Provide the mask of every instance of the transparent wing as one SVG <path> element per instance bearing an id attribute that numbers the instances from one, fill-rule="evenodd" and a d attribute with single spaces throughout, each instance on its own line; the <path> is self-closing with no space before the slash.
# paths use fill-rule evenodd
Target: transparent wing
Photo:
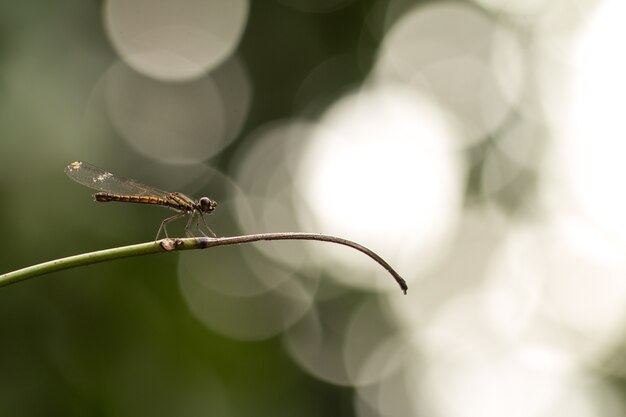
<path id="1" fill-rule="evenodd" d="M 160 189 L 140 183 L 134 180 L 121 177 L 115 175 L 85 162 L 73 162 L 64 169 L 69 178 L 78 183 L 93 189 L 104 192 L 114 194 L 131 195 L 135 196 L 140 195 L 144 196 L 163 197 L 169 193 Z"/>

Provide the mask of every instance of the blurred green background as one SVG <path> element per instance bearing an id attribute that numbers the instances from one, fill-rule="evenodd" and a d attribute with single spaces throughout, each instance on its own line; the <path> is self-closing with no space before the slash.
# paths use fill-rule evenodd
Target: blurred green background
<path id="1" fill-rule="evenodd" d="M 278 243 L 125 259 L 52 274 L 0 289 L 0 415 L 206 416 L 564 416 L 626 416 L 623 350 L 626 292 L 623 145 L 624 52 L 611 43 L 620 39 L 624 8 L 612 1 L 399 1 L 301 0 L 71 1 L 28 1 L 0 3 L 0 228 L 3 234 L 0 262 L 2 272 L 74 254 L 151 240 L 167 210 L 136 205 L 93 203 L 90 190 L 69 181 L 62 169 L 77 159 L 164 189 L 215 198 L 220 204 L 208 222 L 219 236 L 272 231 L 313 231 L 340 235 L 366 244 L 392 263 L 409 281 L 409 295 L 404 298 L 387 275 L 362 255 L 306 243 Z M 181 235 L 180 223 L 167 230 Z"/>
<path id="2" fill-rule="evenodd" d="M 352 415 L 351 390 L 320 382 L 299 369 L 284 352 L 278 336 L 258 341 L 241 341 L 217 334 L 199 323 L 182 300 L 177 280 L 177 255 L 130 259 L 55 274 L 3 289 L 0 294 L 0 415 L 26 416 L 57 415 L 245 416 Z M 67 180 L 62 170 L 70 162 L 84 159 L 102 167 L 165 188 L 168 184 L 154 176 L 176 174 L 177 166 L 157 167 L 121 139 L 118 132 L 92 107 L 94 91 L 104 72 L 119 60 L 106 35 L 103 22 L 105 4 L 97 1 L 67 1 L 54 3 L 29 1 L 12 3 L 4 1 L 0 7 L 0 191 L 11 200 L 0 209 L 1 227 L 7 237 L 0 258 L 3 272 L 71 254 L 151 240 L 160 221 L 168 212 L 142 207 L 101 207 L 92 202 L 91 192 Z M 339 54 L 354 54 L 363 14 L 362 6 L 354 4 L 333 14 L 310 15 L 271 1 L 252 3 L 236 50 L 254 85 L 255 97 L 244 125 L 231 146 L 205 163 L 227 173 L 230 160 L 247 133 L 260 124 L 293 114 L 294 88 L 318 61 Z M 239 248 L 202 254 L 208 261 L 207 275 L 216 263 L 228 273 L 229 265 L 241 264 Z M 329 81 L 328 90 L 363 77 L 353 56 L 353 71 Z M 212 226 L 221 235 L 237 231 L 231 226 Z M 241 318 L 252 323 L 257 319 L 252 313 Z M 220 14 L 220 2 L 212 2 L 215 13 Z M 151 4 L 145 4 L 149 16 Z"/>

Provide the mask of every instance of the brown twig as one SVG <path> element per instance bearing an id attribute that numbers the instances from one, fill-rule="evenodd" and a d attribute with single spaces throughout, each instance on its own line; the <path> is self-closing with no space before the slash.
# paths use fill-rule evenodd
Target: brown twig
<path id="1" fill-rule="evenodd" d="M 388 271 L 396 281 L 406 295 L 408 288 L 406 282 L 386 261 L 373 251 L 364 246 L 350 240 L 328 235 L 313 233 L 289 232 L 277 232 L 214 238 L 205 237 L 178 239 L 164 239 L 157 241 L 109 249 L 72 256 L 43 263 L 0 275 L 0 287 L 52 272 L 105 261 L 166 251 L 166 252 L 180 250 L 203 249 L 218 246 L 234 245 L 260 241 L 283 240 L 307 240 L 328 242 L 350 247 L 363 253 L 375 261 Z"/>

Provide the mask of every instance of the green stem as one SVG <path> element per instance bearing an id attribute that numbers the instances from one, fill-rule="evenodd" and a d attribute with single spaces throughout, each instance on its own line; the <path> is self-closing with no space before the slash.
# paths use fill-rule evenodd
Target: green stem
<path id="1" fill-rule="evenodd" d="M 169 239 L 109 249 L 72 256 L 42 263 L 4 274 L 0 275 L 0 287 L 19 282 L 33 277 L 80 266 L 129 257 L 180 250 L 203 249 L 212 247 L 248 243 L 259 241 L 280 240 L 310 240 L 323 241 L 348 246 L 365 254 L 378 263 L 390 273 L 405 294 L 408 288 L 404 279 L 382 258 L 374 252 L 364 246 L 352 241 L 334 236 L 312 233 L 288 232 L 279 232 L 216 238 L 200 237 L 202 238 Z"/>

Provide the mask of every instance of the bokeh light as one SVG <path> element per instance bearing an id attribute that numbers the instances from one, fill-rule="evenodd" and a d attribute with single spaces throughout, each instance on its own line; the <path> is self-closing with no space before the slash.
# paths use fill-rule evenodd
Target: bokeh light
<path id="1" fill-rule="evenodd" d="M 273 289 L 253 296 L 231 296 L 213 290 L 205 282 L 211 279 L 223 279 L 229 275 L 223 274 L 214 278 L 210 266 L 205 261 L 203 268 L 190 269 L 188 258 L 180 270 L 181 280 L 181 290 L 192 312 L 210 329 L 231 338 L 245 340 L 266 339 L 281 333 L 303 317 L 309 308 L 311 303 L 310 293 L 296 280 L 284 281 Z M 230 279 L 238 279 L 236 275 Z"/>
<path id="2" fill-rule="evenodd" d="M 626 221 L 623 215 L 626 209 L 626 194 L 619 191 L 626 176 L 626 169 L 623 160 L 626 153 L 626 145 L 622 139 L 626 134 L 626 127 L 621 109 L 626 92 L 626 82 L 623 75 L 626 70 L 626 57 L 612 48 L 611 40 L 624 37 L 626 30 L 621 22 L 626 10 L 622 2 L 608 1 L 603 3 L 576 38 L 572 52 L 569 95 L 562 101 L 563 109 L 558 119 L 557 132 L 550 168 L 553 173 L 554 187 L 547 189 L 548 197 L 558 205 L 557 196 L 551 197 L 554 192 L 560 193 L 559 198 L 566 198 L 565 202 L 608 234 L 626 243 Z"/>
<path id="3" fill-rule="evenodd" d="M 557 416 L 564 412 L 570 415 L 583 416 L 593 416 L 600 412 L 608 416 L 617 416 L 620 409 L 617 399 L 609 387 L 600 385 L 589 388 L 588 378 L 583 374 L 579 374 L 551 352 L 529 347 L 517 350 L 510 350 L 505 347 L 495 349 L 493 344 L 478 345 L 467 351 L 451 355 L 440 362 L 424 374 L 416 374 L 412 382 L 423 387 L 424 391 L 418 396 L 414 397 L 417 410 L 431 407 L 437 415 L 461 417 L 472 416 L 499 416 L 503 413 L 513 416 Z"/>
<path id="4" fill-rule="evenodd" d="M 520 2 L 521 1 L 507 0 L 476 0 L 476 3 L 495 13 L 507 13 L 513 17 L 524 18 L 531 18 L 543 14 L 549 6 L 550 7 L 550 1 L 542 0 L 528 0 Z"/>
<path id="5" fill-rule="evenodd" d="M 111 67 L 103 81 L 106 106 L 112 124 L 121 135 L 136 150 L 149 158 L 170 163 L 195 163 L 203 161 L 215 155 L 237 136 L 244 121 L 250 98 L 249 92 L 244 75 L 234 60 L 229 69 L 230 78 L 207 77 L 189 82 L 169 83 L 154 80 L 135 72 L 127 66 L 119 63 Z M 223 98 L 228 91 L 229 102 L 225 102 Z M 102 90 L 95 90 L 95 95 Z"/>
<path id="6" fill-rule="evenodd" d="M 481 173 L 481 195 L 493 195 L 520 186 L 520 182 L 532 175 L 540 169 L 542 152 L 545 148 L 544 139 L 548 135 L 544 126 L 527 119 L 521 119 L 512 124 L 494 141 L 492 145 L 485 148 Z"/>
<path id="7" fill-rule="evenodd" d="M 464 147 L 478 142 L 498 128 L 510 115 L 522 91 L 525 69 L 519 42 L 514 33 L 477 9 L 459 2 L 436 2 L 412 8 L 392 24 L 385 36 L 376 66 L 376 76 L 403 81 L 415 88 L 429 92 L 453 115 L 462 129 L 463 135 L 458 138 L 457 146 Z"/>
<path id="8" fill-rule="evenodd" d="M 457 134 L 447 115 L 429 97 L 406 91 L 399 86 L 382 84 L 373 86 L 346 96 L 330 107 L 306 143 L 295 178 L 298 189 L 309 209 L 299 211 L 310 215 L 301 219 L 303 225 L 324 231 L 331 231 L 387 252 L 400 270 L 413 270 L 412 274 L 428 269 L 454 230 L 462 198 L 461 194 L 464 172 L 453 144 Z M 372 271 L 371 265 L 346 254 L 349 267 Z M 352 274 L 345 274 L 354 278 L 349 283 L 370 288 L 371 284 Z M 341 256 L 346 252 L 328 251 L 327 257 Z"/>
<path id="9" fill-rule="evenodd" d="M 258 233 L 272 231 L 291 231 L 300 229 L 294 204 L 297 195 L 294 185 L 293 172 L 296 164 L 294 155 L 303 145 L 305 139 L 310 133 L 312 126 L 308 121 L 296 120 L 276 121 L 260 127 L 249 135 L 249 146 L 245 147 L 235 159 L 237 181 L 246 196 L 246 201 L 240 200 L 234 207 L 239 226 L 246 233 Z M 311 256 L 312 246 L 310 242 L 268 242 L 258 247 L 261 252 L 272 259 L 290 268 L 296 269 L 318 264 L 317 258 Z"/>
<path id="10" fill-rule="evenodd" d="M 166 0 L 151 1 L 141 0 L 107 0 L 104 6 L 104 21 L 107 33 L 120 56 L 129 65 L 141 74 L 161 80 L 178 81 L 187 80 L 199 77 L 216 67 L 233 52 L 239 41 L 246 23 L 249 6 L 247 0 L 186 0 L 173 3 Z"/>

